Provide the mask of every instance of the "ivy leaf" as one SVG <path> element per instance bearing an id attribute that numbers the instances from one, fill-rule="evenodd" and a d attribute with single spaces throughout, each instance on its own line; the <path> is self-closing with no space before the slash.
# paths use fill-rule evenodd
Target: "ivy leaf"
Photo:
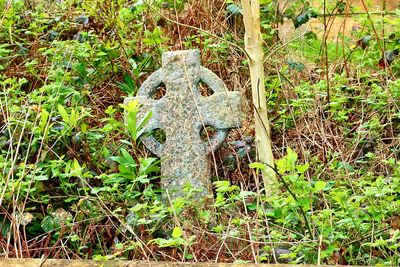
<path id="1" fill-rule="evenodd" d="M 397 50 L 389 50 L 385 52 L 385 59 L 390 63 L 394 61 L 396 57 L 399 53 L 399 51 Z"/>
<path id="2" fill-rule="evenodd" d="M 399 50 L 397 49 L 393 50 L 389 50 L 385 51 L 384 56 L 385 57 L 381 58 L 378 64 L 379 67 L 381 68 L 385 68 L 387 67 L 395 60 L 399 53 Z"/>
<path id="3" fill-rule="evenodd" d="M 60 227 L 60 225 L 58 221 L 54 218 L 48 215 L 49 216 L 44 217 L 41 223 L 41 225 L 42 229 L 46 232 L 50 232 Z"/>
<path id="4" fill-rule="evenodd" d="M 372 40 L 372 36 L 368 35 L 363 36 L 361 39 L 360 38 L 357 42 L 357 45 L 361 47 L 362 49 L 366 49 L 369 45 L 370 41 Z"/>
<path id="5" fill-rule="evenodd" d="M 312 31 L 309 31 L 304 35 L 305 39 L 310 40 L 317 40 L 318 36 L 317 38 L 317 34 Z"/>
<path id="6" fill-rule="evenodd" d="M 341 14 L 345 11 L 347 4 L 348 3 L 342 2 L 338 2 L 337 5 L 338 12 Z"/>
<path id="7" fill-rule="evenodd" d="M 238 6 L 234 4 L 229 4 L 226 9 L 229 14 L 236 15 L 242 15 L 242 9 Z"/>
<path id="8" fill-rule="evenodd" d="M 307 9 L 299 15 L 294 18 L 293 21 L 295 28 L 297 28 L 306 23 L 312 18 L 316 18 L 317 17 L 317 13 L 311 9 Z"/>

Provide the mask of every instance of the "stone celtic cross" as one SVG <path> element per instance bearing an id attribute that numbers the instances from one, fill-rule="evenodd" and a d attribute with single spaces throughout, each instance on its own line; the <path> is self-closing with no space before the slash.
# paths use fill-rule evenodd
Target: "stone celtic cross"
<path id="1" fill-rule="evenodd" d="M 127 106 L 129 101 L 138 100 L 140 107 L 139 116 L 143 117 L 147 112 L 151 111 L 152 115 L 144 130 L 149 133 L 154 130 L 159 129 L 164 130 L 166 137 L 165 143 L 161 143 L 154 137 L 148 135 L 142 139 L 146 147 L 161 159 L 161 185 L 172 197 L 181 196 L 184 188 L 187 183 L 191 184 L 193 188 L 201 190 L 200 195 L 208 195 L 211 191 L 211 164 L 210 153 L 216 149 L 226 138 L 228 129 L 240 127 L 241 123 L 241 115 L 240 96 L 238 92 L 228 92 L 223 82 L 211 71 L 200 64 L 200 54 L 198 50 L 165 52 L 162 57 L 162 68 L 154 72 L 141 86 L 136 97 L 126 98 L 124 102 Z M 200 134 L 204 126 L 211 126 L 215 128 L 215 134 L 206 140 L 202 139 Z M 214 92 L 211 96 L 203 96 L 199 89 L 200 81 L 204 83 Z M 163 83 L 167 89 L 165 95 L 159 99 L 154 99 L 154 95 Z"/>

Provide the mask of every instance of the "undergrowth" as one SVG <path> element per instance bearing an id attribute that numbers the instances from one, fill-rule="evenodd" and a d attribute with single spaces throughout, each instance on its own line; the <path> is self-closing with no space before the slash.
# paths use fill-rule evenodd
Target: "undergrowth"
<path id="1" fill-rule="evenodd" d="M 399 8 L 389 14 L 351 15 L 358 10 L 342 1 L 327 1 L 325 20 L 321 9 L 299 0 L 284 4 L 271 0 L 262 0 L 262 27 L 266 50 L 266 85 L 273 140 L 277 176 L 271 196 L 265 196 L 259 173 L 261 169 L 270 167 L 256 161 L 248 68 L 243 46 L 244 32 L 239 2 L 218 0 L 186 1 L 116 1 L 88 0 L 44 1 L 0 0 L 0 109 L 0 256 L 5 257 L 36 257 L 98 259 L 114 259 L 223 262 L 285 262 L 317 264 L 398 265 L 400 252 L 400 91 L 399 70 L 400 29 Z M 122 106 L 123 98 L 134 95 L 144 80 L 160 66 L 161 55 L 164 51 L 194 48 L 200 49 L 203 64 L 223 79 L 229 89 L 242 92 L 245 120 L 242 128 L 231 132 L 227 140 L 215 154 L 216 167 L 213 175 L 214 195 L 201 201 L 193 201 L 194 188 L 187 187 L 184 197 L 169 201 L 163 198 L 160 186 L 160 160 L 149 154 L 140 142 L 143 124 L 136 121 L 137 105 Z M 312 19 L 324 22 L 326 30 L 323 34 L 305 30 L 300 36 L 285 42 L 278 33 L 286 25 L 304 26 Z M 346 15 L 350 16 L 353 29 L 333 34 L 330 24 Z M 132 119 L 123 120 L 124 113 Z"/>

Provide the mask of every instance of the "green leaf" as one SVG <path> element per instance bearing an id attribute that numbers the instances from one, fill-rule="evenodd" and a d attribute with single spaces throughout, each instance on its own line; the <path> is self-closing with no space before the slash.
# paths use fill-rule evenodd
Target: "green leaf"
<path id="1" fill-rule="evenodd" d="M 68 197 L 68 198 L 64 200 L 64 202 L 69 203 L 75 201 L 79 199 L 78 197 Z"/>
<path id="2" fill-rule="evenodd" d="M 0 216 L 0 234 L 4 235 L 2 236 L 7 236 L 8 232 L 9 233 L 11 226 L 11 222 L 5 218 L 1 215 Z"/>
<path id="3" fill-rule="evenodd" d="M 180 245 L 178 241 L 174 239 L 169 239 L 165 240 L 167 239 L 158 238 L 157 240 L 156 238 L 156 242 L 160 248 L 169 247 L 179 247 L 179 245 Z"/>
<path id="4" fill-rule="evenodd" d="M 139 138 L 145 131 L 144 127 L 148 122 L 152 116 L 153 115 L 151 111 L 148 111 L 145 116 L 137 123 L 137 127 L 136 132 L 137 130 L 136 137 L 137 138 Z M 136 139 L 135 140 L 136 142 Z"/>
<path id="5" fill-rule="evenodd" d="M 49 114 L 49 112 L 44 108 L 43 107 L 40 115 L 40 121 L 39 126 L 42 132 L 43 132 L 46 126 L 48 120 Z"/>
<path id="6" fill-rule="evenodd" d="M 106 191 L 111 188 L 109 187 L 93 187 L 91 190 L 91 194 L 98 194 L 100 192 Z"/>
<path id="7" fill-rule="evenodd" d="M 287 155 L 280 159 L 276 161 L 276 165 L 279 172 L 279 173 L 284 174 L 285 172 L 292 171 L 296 169 L 296 163 L 298 158 L 297 153 L 292 150 L 292 149 L 288 147 L 287 150 Z"/>
<path id="8" fill-rule="evenodd" d="M 147 175 L 151 173 L 151 172 L 155 172 L 159 169 L 156 164 L 157 160 L 157 158 L 140 158 L 139 160 L 140 164 L 139 173 L 141 175 Z"/>
<path id="9" fill-rule="evenodd" d="M 294 164 L 297 161 L 298 157 L 297 153 L 293 151 L 289 146 L 287 149 L 287 155 L 286 155 L 288 163 L 290 164 Z"/>
<path id="10" fill-rule="evenodd" d="M 137 116 L 137 111 L 128 111 L 127 122 L 127 127 L 129 134 L 130 132 L 131 138 L 135 141 L 136 141 L 138 137 L 137 130 L 137 119 L 136 114 Z"/>
<path id="11" fill-rule="evenodd" d="M 55 229 L 55 226 L 53 218 L 51 216 L 47 216 L 45 217 L 44 217 L 41 223 L 41 225 L 42 229 L 46 232 L 50 232 Z"/>
<path id="12" fill-rule="evenodd" d="M 316 191 L 320 191 L 324 189 L 326 187 L 327 183 L 324 181 L 317 181 L 314 186 L 315 190 Z"/>
<path id="13" fill-rule="evenodd" d="M 312 18 L 316 18 L 317 17 L 317 13 L 314 11 L 310 9 L 306 10 L 299 15 L 294 18 L 293 21 L 295 28 L 297 28 L 306 23 Z"/>
<path id="14" fill-rule="evenodd" d="M 123 148 L 121 148 L 121 151 L 124 158 L 129 165 L 130 166 L 135 166 L 137 165 L 136 162 L 130 154 L 130 153 Z"/>
<path id="15" fill-rule="evenodd" d="M 226 9 L 228 13 L 232 14 L 233 15 L 241 15 L 242 13 L 242 9 L 238 6 L 232 3 L 233 4 L 229 4 Z"/>
<path id="16" fill-rule="evenodd" d="M 358 45 L 362 48 L 364 49 L 368 47 L 370 44 L 371 39 L 372 41 L 372 36 L 370 35 L 366 35 L 364 36 L 360 39 L 357 41 L 357 45 Z"/>
<path id="17" fill-rule="evenodd" d="M 303 165 L 297 165 L 296 168 L 299 173 L 301 173 L 301 174 L 306 172 L 309 168 L 309 164 L 307 163 Z"/>
<path id="18" fill-rule="evenodd" d="M 176 239 L 176 238 L 180 238 L 183 234 L 183 232 L 181 228 L 177 227 L 176 226 L 173 230 L 172 235 L 172 237 Z"/>
<path id="19" fill-rule="evenodd" d="M 266 168 L 265 164 L 258 162 L 253 162 L 249 164 L 249 167 L 254 169 L 263 170 Z"/>
<path id="20" fill-rule="evenodd" d="M 134 95 L 135 93 L 135 89 L 136 89 L 134 80 L 133 79 L 130 75 L 126 74 L 123 77 L 124 82 L 122 83 L 117 83 L 119 88 L 126 93 L 130 95 Z M 136 65 L 135 61 L 132 60 L 134 64 L 135 63 Z M 131 62 L 131 58 L 129 61 Z"/>
<path id="21" fill-rule="evenodd" d="M 48 180 L 48 176 L 44 175 L 36 175 L 34 178 L 35 181 L 44 181 Z"/>
<path id="22" fill-rule="evenodd" d="M 185 259 L 190 260 L 194 258 L 193 254 L 186 254 L 184 255 Z"/>
<path id="23" fill-rule="evenodd" d="M 64 122 L 67 122 L 65 123 L 70 124 L 70 117 L 67 112 L 65 108 L 61 105 L 59 103 L 58 108 L 58 110 Z"/>

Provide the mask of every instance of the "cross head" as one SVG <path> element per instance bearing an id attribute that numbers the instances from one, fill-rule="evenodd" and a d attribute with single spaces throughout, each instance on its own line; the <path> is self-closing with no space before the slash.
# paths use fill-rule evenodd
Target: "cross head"
<path id="1" fill-rule="evenodd" d="M 200 195 L 204 196 L 211 193 L 211 159 L 210 155 L 225 139 L 229 129 L 241 127 L 241 116 L 240 94 L 236 92 L 228 92 L 222 80 L 214 73 L 201 65 L 200 52 L 196 50 L 165 52 L 162 57 L 162 67 L 149 76 L 139 89 L 136 97 L 127 98 L 123 101 L 127 104 L 133 100 L 138 100 L 140 107 L 139 116 L 143 116 L 151 110 L 152 114 L 144 130 L 149 133 L 159 128 L 165 132 L 166 140 L 162 144 L 154 136 L 148 135 L 142 139 L 146 147 L 153 153 L 162 159 L 161 164 L 161 186 L 174 198 L 183 194 L 183 189 L 188 182 L 193 188 L 198 189 Z M 210 126 L 215 129 L 215 133 L 204 141 L 200 133 L 205 126 Z M 200 81 L 204 83 L 212 90 L 212 96 L 203 96 L 199 89 Z M 166 89 L 165 95 L 159 99 L 155 99 L 154 95 L 163 83 Z"/>

